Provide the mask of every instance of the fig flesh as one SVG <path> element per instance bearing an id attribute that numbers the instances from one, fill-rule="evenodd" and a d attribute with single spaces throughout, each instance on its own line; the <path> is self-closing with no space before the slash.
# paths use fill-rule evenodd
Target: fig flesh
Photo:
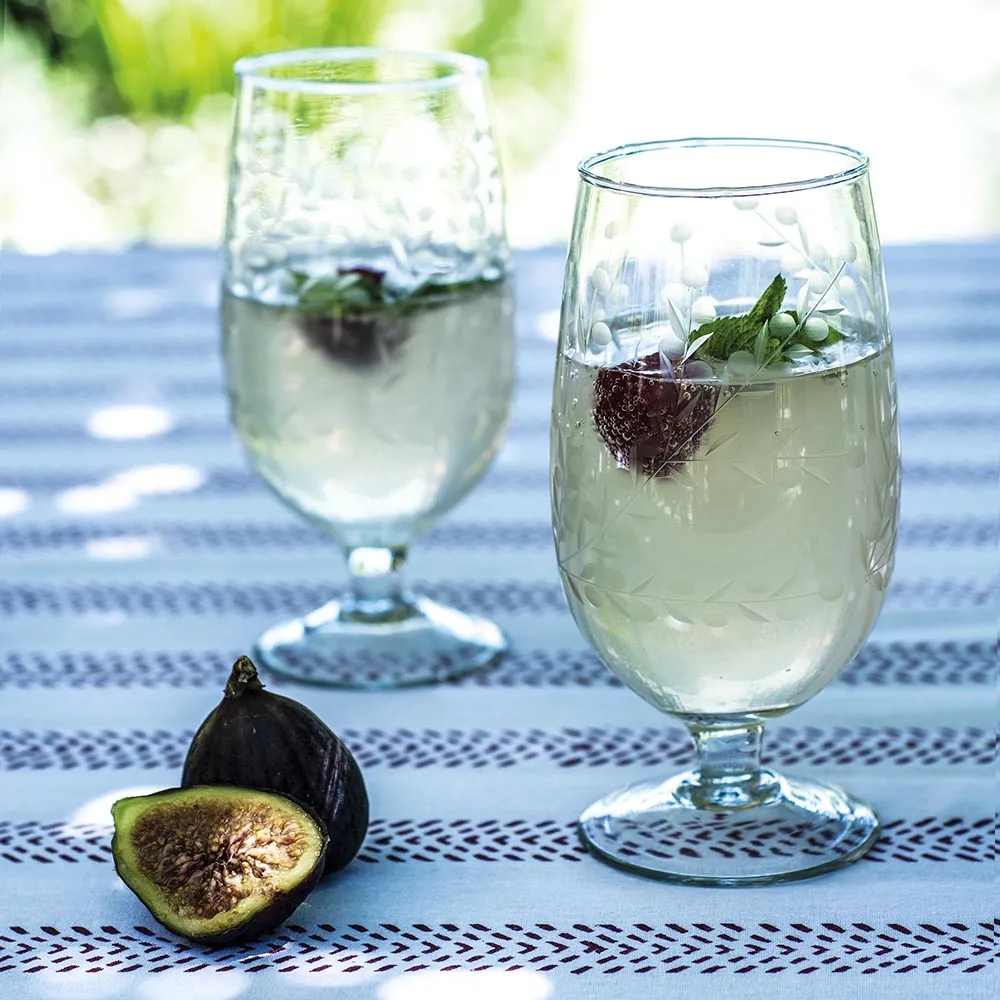
<path id="1" fill-rule="evenodd" d="M 250 658 L 241 656 L 235 663 L 221 702 L 207 717 L 194 736 L 185 761 L 181 783 L 185 787 L 193 785 L 234 785 L 278 792 L 312 808 L 326 826 L 330 841 L 326 856 L 325 875 L 344 868 L 358 852 L 368 830 L 369 802 L 361 770 L 347 747 L 316 714 L 297 701 L 266 691 Z"/>
<path id="2" fill-rule="evenodd" d="M 162 925 L 179 935 L 204 943 L 223 944 L 249 940 L 281 924 L 304 900 L 323 872 L 328 837 L 322 823 L 311 811 L 285 797 L 244 788 L 200 786 L 120 799 L 112 807 L 115 830 L 111 848 L 117 873 Z"/>

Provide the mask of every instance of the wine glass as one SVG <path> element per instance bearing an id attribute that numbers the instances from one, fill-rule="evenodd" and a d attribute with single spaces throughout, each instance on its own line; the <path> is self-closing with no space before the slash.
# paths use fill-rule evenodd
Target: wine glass
<path id="1" fill-rule="evenodd" d="M 256 472 L 286 504 L 328 535 L 345 551 L 350 583 L 346 595 L 298 619 L 269 629 L 257 642 L 257 656 L 271 670 L 305 681 L 337 686 L 383 688 L 441 680 L 478 669 L 504 650 L 504 638 L 494 623 L 406 593 L 400 576 L 410 542 L 465 496 L 489 467 L 506 429 L 514 379 L 513 302 L 500 170 L 489 120 L 485 62 L 467 55 L 346 48 L 282 52 L 237 62 L 238 96 L 232 149 L 221 320 L 224 361 L 232 422 Z"/>
<path id="2" fill-rule="evenodd" d="M 580 836 L 596 856 L 626 869 L 672 881 L 708 885 L 769 883 L 818 875 L 860 857 L 878 837 L 879 822 L 872 808 L 835 785 L 777 774 L 760 764 L 763 725 L 820 692 L 856 653 L 876 621 L 893 568 L 899 492 L 897 413 L 885 287 L 865 156 L 853 150 L 823 143 L 746 139 L 690 139 L 623 146 L 582 161 L 575 219 L 566 269 L 551 432 L 551 491 L 555 542 L 561 579 L 574 620 L 608 669 L 647 702 L 683 722 L 693 736 L 698 760 L 693 771 L 624 787 L 590 806 L 579 819 Z"/>

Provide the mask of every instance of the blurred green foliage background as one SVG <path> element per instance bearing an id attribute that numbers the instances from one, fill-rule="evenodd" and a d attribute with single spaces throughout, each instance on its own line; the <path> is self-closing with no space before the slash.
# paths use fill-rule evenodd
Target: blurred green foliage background
<path id="1" fill-rule="evenodd" d="M 0 116 L 0 230 L 8 244 L 36 252 L 68 246 L 125 244 L 140 238 L 160 242 L 210 242 L 217 238 L 222 219 L 233 63 L 241 56 L 288 48 L 372 44 L 460 50 L 482 56 L 490 62 L 498 126 L 508 172 L 529 167 L 544 138 L 550 141 L 563 120 L 573 74 L 573 0 L 123 0 L 3 0 L 5 38 L 0 82 L 6 98 Z"/>
<path id="2" fill-rule="evenodd" d="M 225 201 L 233 64 L 240 56 L 290 48 L 348 44 L 457 49 L 484 56 L 491 64 L 497 128 L 507 177 L 509 234 L 519 246 L 566 240 L 573 209 L 576 163 L 583 155 L 624 142 L 681 135 L 779 134 L 844 142 L 871 155 L 881 234 L 885 241 L 982 238 L 1000 234 L 1000 0 L 951 0 L 949 18 L 908 18 L 898 0 L 839 0 L 836 10 L 795 0 L 768 0 L 766 17 L 743 0 L 683 4 L 664 0 L 1 0 L 5 31 L 0 73 L 0 245 L 34 252 L 147 242 L 212 245 L 220 236 Z M 835 71 L 818 91 L 786 52 L 776 25 L 794 25 L 796 35 Z"/>

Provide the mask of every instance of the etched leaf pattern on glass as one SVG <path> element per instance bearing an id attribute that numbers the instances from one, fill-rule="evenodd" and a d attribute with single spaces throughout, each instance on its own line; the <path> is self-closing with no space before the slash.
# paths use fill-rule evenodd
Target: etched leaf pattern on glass
<path id="1" fill-rule="evenodd" d="M 760 324 L 749 321 L 754 309 L 734 309 L 749 319 L 739 331 L 716 320 L 735 311 L 712 292 L 711 268 L 694 226 L 663 227 L 668 264 L 653 279 L 621 245 L 624 224 L 594 225 L 596 249 L 583 241 L 566 274 L 577 277 L 563 315 L 588 336 L 564 336 L 557 362 L 552 443 L 552 502 L 560 570 L 576 620 L 609 666 L 656 704 L 697 708 L 707 686 L 681 658 L 699 643 L 708 648 L 725 635 L 739 635 L 749 648 L 768 642 L 776 649 L 771 663 L 746 668 L 747 685 L 759 687 L 787 650 L 795 665 L 790 697 L 798 701 L 819 689 L 853 652 L 881 604 L 894 553 L 899 473 L 895 391 L 889 354 L 882 354 L 884 303 L 857 231 L 810 234 L 801 212 L 759 204 L 743 214 L 774 263 L 760 265 L 765 278 L 752 293 L 751 304 L 776 272 L 771 287 L 784 293 Z M 599 411 L 607 398 L 600 372 L 624 364 L 649 379 L 684 381 L 690 365 L 696 393 L 705 378 L 719 387 L 709 419 L 677 435 L 673 459 L 641 462 L 642 452 L 609 436 Z M 810 621 L 826 617 L 829 650 L 793 651 Z M 666 642 L 677 644 L 678 654 L 651 679 L 635 669 Z M 666 439 L 682 425 L 680 404 L 654 413 Z M 745 708 L 738 683 L 729 692 L 732 710 Z M 649 391 L 634 408 L 651 412 Z M 845 539 L 855 539 L 860 551 L 846 551 Z M 719 685 L 708 684 L 721 711 Z"/>

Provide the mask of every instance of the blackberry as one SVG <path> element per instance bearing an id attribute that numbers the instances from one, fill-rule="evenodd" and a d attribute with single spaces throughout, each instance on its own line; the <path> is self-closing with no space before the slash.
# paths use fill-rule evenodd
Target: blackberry
<path id="1" fill-rule="evenodd" d="M 716 408 L 719 387 L 710 383 L 696 382 L 661 370 L 660 356 L 656 351 L 646 356 L 599 370 L 594 387 L 594 417 L 596 429 L 621 468 L 638 468 L 643 475 L 667 477 L 693 456 Z"/>

